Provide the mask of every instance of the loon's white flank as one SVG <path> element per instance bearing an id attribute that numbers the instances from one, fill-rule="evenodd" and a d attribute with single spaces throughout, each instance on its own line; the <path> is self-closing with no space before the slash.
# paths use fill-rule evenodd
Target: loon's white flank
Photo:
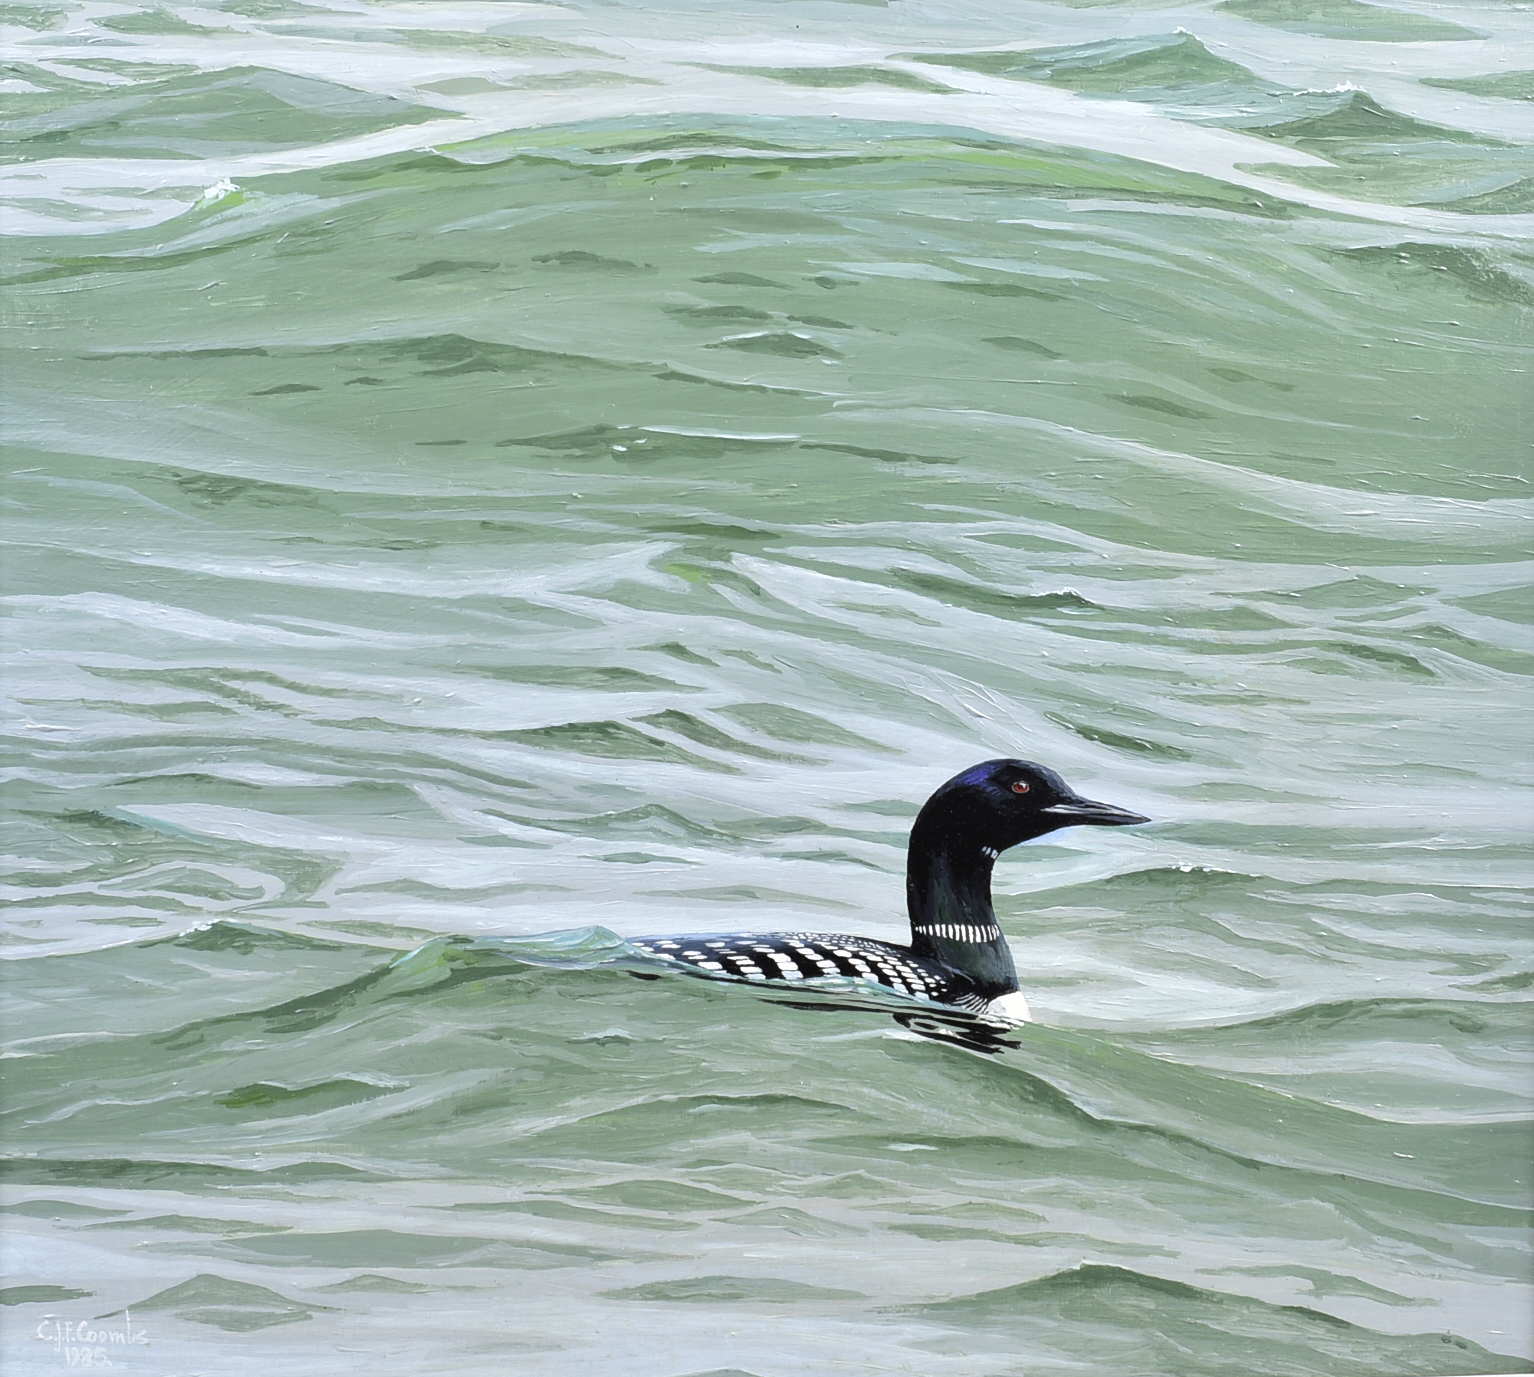
<path id="1" fill-rule="evenodd" d="M 1014 1023 L 1026 1023 L 1032 1021 L 1030 1009 L 1024 995 L 1018 991 L 1013 991 L 990 1000 L 986 1007 L 985 1012 L 988 1017 L 999 1018 Z"/>

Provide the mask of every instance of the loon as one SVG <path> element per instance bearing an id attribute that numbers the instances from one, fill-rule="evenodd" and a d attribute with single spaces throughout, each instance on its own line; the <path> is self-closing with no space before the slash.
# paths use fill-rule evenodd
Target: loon
<path id="1" fill-rule="evenodd" d="M 1003 758 L 977 764 L 944 783 L 919 811 L 909 839 L 906 888 L 912 939 L 908 947 L 857 936 L 811 932 L 783 932 L 650 936 L 630 939 L 630 945 L 649 955 L 711 977 L 777 985 L 829 979 L 862 981 L 926 1000 L 1013 1023 L 1029 1022 L 1030 1012 L 1019 987 L 1013 958 L 994 914 L 991 895 L 991 869 L 1002 851 L 1065 827 L 1081 824 L 1119 826 L 1149 822 L 1145 816 L 1078 796 L 1055 771 L 1035 763 Z"/>

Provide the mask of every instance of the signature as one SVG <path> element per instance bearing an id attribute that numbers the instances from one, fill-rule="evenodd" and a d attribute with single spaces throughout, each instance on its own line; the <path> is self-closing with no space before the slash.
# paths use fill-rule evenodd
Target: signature
<path id="1" fill-rule="evenodd" d="M 133 1345 L 149 1345 L 147 1331 L 134 1325 L 129 1310 L 124 1310 L 121 1327 L 114 1322 L 104 1325 L 99 1321 L 65 1321 L 53 1315 L 44 1316 L 35 1330 L 35 1339 L 50 1344 L 69 1367 L 90 1368 L 108 1368 L 115 1366 L 109 1353 L 112 1348 Z"/>

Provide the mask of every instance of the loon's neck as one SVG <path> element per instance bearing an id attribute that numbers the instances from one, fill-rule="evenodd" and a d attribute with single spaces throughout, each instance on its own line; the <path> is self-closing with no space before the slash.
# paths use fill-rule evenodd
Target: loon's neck
<path id="1" fill-rule="evenodd" d="M 917 956 L 941 962 L 971 978 L 980 993 L 990 998 L 1019 989 L 1013 959 L 994 914 L 991 895 L 991 877 L 995 853 L 959 839 L 932 837 L 917 822 L 908 853 L 907 892 L 913 951 Z"/>

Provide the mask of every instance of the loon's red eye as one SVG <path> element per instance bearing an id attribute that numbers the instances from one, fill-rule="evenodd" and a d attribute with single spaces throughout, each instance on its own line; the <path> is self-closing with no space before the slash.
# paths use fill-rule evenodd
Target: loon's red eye
<path id="1" fill-rule="evenodd" d="M 1023 794 L 1029 792 L 1030 785 L 1024 781 L 1017 781 L 1011 786 L 1014 793 Z"/>

